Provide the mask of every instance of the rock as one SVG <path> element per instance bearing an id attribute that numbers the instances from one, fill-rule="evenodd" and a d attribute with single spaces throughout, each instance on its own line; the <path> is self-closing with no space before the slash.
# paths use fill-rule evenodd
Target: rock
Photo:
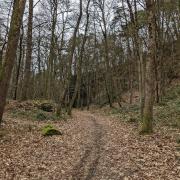
<path id="1" fill-rule="evenodd" d="M 43 103 L 41 104 L 40 104 L 39 108 L 44 111 L 49 112 L 53 112 L 54 108 L 52 104 L 50 103 Z"/>
<path id="2" fill-rule="evenodd" d="M 62 135 L 62 134 L 59 130 L 55 129 L 52 125 L 47 125 L 43 127 L 42 130 L 42 135 L 45 136 L 49 136 L 58 135 Z"/>

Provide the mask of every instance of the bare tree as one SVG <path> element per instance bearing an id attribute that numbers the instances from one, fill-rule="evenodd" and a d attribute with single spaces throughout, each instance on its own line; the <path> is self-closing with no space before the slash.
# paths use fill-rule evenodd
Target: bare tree
<path id="1" fill-rule="evenodd" d="M 27 45 L 26 58 L 25 69 L 24 84 L 22 94 L 22 100 L 27 100 L 28 98 L 28 91 L 30 87 L 29 82 L 30 84 L 31 70 L 32 54 L 32 36 L 33 20 L 33 0 L 29 0 L 29 9 L 28 24 L 27 41 Z"/>
<path id="2" fill-rule="evenodd" d="M 156 27 L 155 8 L 155 1 L 153 0 L 146 0 L 146 8 L 148 16 L 148 30 L 149 36 L 148 43 L 148 55 L 146 65 L 145 87 L 145 103 L 144 107 L 142 123 L 142 127 L 141 132 L 144 133 L 151 133 L 153 129 L 152 125 L 153 119 L 153 112 L 154 94 L 154 90 L 155 74 L 154 70 L 156 58 Z"/>
<path id="3" fill-rule="evenodd" d="M 0 122 L 2 122 L 2 118 L 6 101 L 6 98 L 8 90 L 10 80 L 16 54 L 20 32 L 25 6 L 26 1 L 24 0 L 20 0 L 18 1 L 14 1 L 14 5 L 13 10 L 10 27 L 8 35 L 8 41 L 7 48 L 4 60 L 4 62 L 1 73 L 0 74 L 0 116 Z"/>
<path id="4" fill-rule="evenodd" d="M 76 45 L 76 38 L 77 34 L 80 24 L 82 16 L 82 0 L 80 0 L 79 10 L 80 8 L 80 10 L 77 22 L 74 30 L 72 39 L 72 43 L 68 57 L 68 62 L 67 77 L 66 82 L 65 80 L 64 90 L 60 97 L 60 98 L 57 110 L 59 112 L 57 113 L 58 115 L 62 106 L 63 100 L 66 94 L 68 87 L 69 87 L 72 75 L 72 63 L 74 55 L 74 53 Z"/>
<path id="5" fill-rule="evenodd" d="M 75 88 L 72 99 L 71 100 L 69 105 L 68 114 L 71 114 L 71 111 L 74 103 L 77 96 L 78 92 L 80 92 L 81 81 L 82 65 L 83 58 L 84 54 L 84 50 L 87 39 L 87 35 L 89 23 L 89 9 L 90 1 L 92 0 L 88 0 L 86 10 L 86 22 L 84 35 L 82 45 L 80 51 L 79 59 L 77 67 L 77 76 Z"/>

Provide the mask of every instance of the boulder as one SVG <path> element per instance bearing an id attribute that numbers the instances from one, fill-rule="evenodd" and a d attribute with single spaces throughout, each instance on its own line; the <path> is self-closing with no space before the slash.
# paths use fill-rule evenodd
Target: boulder
<path id="1" fill-rule="evenodd" d="M 47 112 L 53 112 L 54 109 L 53 104 L 49 103 L 43 103 L 39 105 L 39 109 L 40 109 Z"/>

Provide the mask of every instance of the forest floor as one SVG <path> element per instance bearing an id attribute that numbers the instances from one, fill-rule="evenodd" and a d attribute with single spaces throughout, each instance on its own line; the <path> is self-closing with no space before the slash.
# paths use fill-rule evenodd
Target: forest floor
<path id="1" fill-rule="evenodd" d="M 10 108 L 5 114 L 3 126 L 0 131 L 0 180 L 67 180 L 71 179 L 78 180 L 87 180 L 91 179 L 96 180 L 169 180 L 180 180 L 180 160 L 177 136 L 179 132 L 177 125 L 171 123 L 171 126 L 159 124 L 155 126 L 154 133 L 150 135 L 143 136 L 138 134 L 138 125 L 136 121 L 136 116 L 131 113 L 137 114 L 136 110 L 136 106 L 133 106 L 133 111 L 129 111 L 124 107 L 119 110 L 106 108 L 98 109 L 93 109 L 90 111 L 85 111 L 74 110 L 71 118 L 67 117 L 65 120 L 50 119 L 54 117 L 49 116 L 49 120 L 36 120 L 31 117 L 34 112 L 30 111 L 27 115 L 24 111 L 20 113 L 19 110 L 15 111 Z M 64 134 L 61 135 L 44 137 L 41 131 L 42 127 L 50 123 Z M 170 110 L 164 103 L 163 105 L 155 107 L 155 118 L 167 117 Z M 178 112 L 173 111 L 173 117 L 176 117 Z M 172 101 L 168 100 L 169 104 Z M 18 109 L 16 104 L 15 109 Z M 157 113 L 160 112 L 161 116 Z"/>

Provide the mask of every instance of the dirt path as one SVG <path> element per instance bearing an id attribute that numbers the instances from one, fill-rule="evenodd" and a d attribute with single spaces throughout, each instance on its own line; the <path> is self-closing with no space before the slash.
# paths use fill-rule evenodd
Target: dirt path
<path id="1" fill-rule="evenodd" d="M 88 115 L 84 116 L 89 124 L 89 128 L 91 129 L 91 132 L 88 139 L 90 140 L 88 144 L 86 144 L 84 148 L 85 150 L 85 152 L 83 156 L 78 163 L 73 169 L 73 178 L 74 180 L 78 179 L 82 179 L 89 180 L 96 176 L 97 167 L 99 162 L 99 160 L 103 151 L 103 147 L 104 145 L 102 137 L 104 136 L 105 132 L 105 130 L 102 124 L 92 115 Z M 82 118 L 82 113 L 81 116 Z"/>
<path id="2" fill-rule="evenodd" d="M 87 128 L 91 130 L 87 138 L 86 143 L 84 146 L 84 154 L 73 169 L 73 174 L 72 179 L 95 180 L 107 180 L 112 179 L 117 180 L 140 179 L 144 180 L 148 179 L 157 180 L 155 179 L 169 180 L 180 179 L 180 175 L 179 162 L 175 154 L 175 145 L 172 140 L 172 137 L 168 135 L 158 131 L 152 135 L 148 136 L 139 136 L 136 125 L 124 123 L 116 119 L 114 119 L 98 114 L 91 114 L 85 111 L 86 112 L 77 112 L 77 118 L 81 118 L 86 120 Z"/>
<path id="3" fill-rule="evenodd" d="M 63 132 L 63 136 L 54 136 L 43 139 L 38 129 L 48 122 L 41 123 L 31 122 L 31 131 L 27 131 L 29 127 L 28 121 L 8 118 L 6 119 L 10 133 L 4 138 L 0 139 L 0 180 L 22 180 L 26 179 L 31 180 L 108 180 L 171 180 L 180 180 L 180 170 L 178 158 L 176 158 L 175 145 L 173 138 L 168 134 L 158 131 L 152 135 L 146 136 L 139 136 L 137 132 L 137 126 L 133 124 L 129 124 L 122 121 L 95 113 L 95 114 L 85 111 L 77 111 L 73 113 L 73 119 L 71 119 L 66 122 L 55 122 L 52 124 Z"/>

